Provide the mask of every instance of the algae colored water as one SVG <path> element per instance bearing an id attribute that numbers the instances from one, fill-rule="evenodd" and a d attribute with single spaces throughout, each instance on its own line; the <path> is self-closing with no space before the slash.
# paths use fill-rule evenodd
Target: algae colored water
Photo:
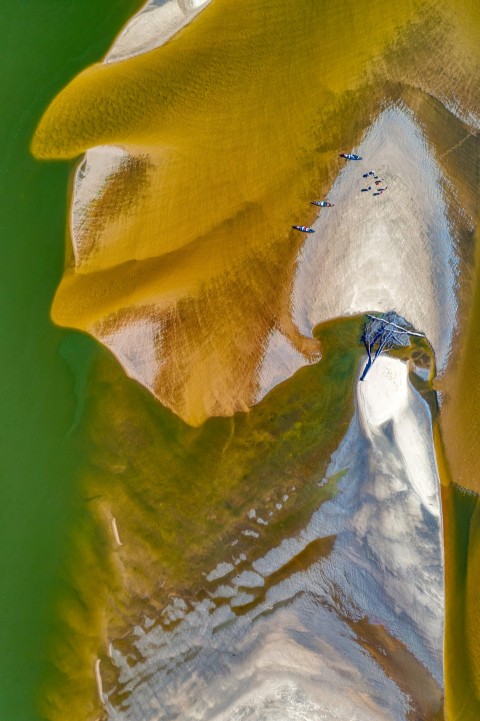
<path id="1" fill-rule="evenodd" d="M 37 120 L 53 95 L 87 64 L 100 59 L 129 15 L 139 6 L 133 0 L 70 2 L 19 3 L 12 0 L 1 3 L 1 128 L 0 199 L 2 223 L 2 318 L 1 341 L 2 372 L 0 568 L 1 648 L 0 717 L 17 721 L 33 721 L 40 717 L 36 705 L 40 675 L 45 671 L 44 643 L 56 622 L 51 610 L 54 596 L 62 584 L 59 572 L 67 527 L 75 511 L 75 469 L 80 455 L 72 425 L 82 392 L 81 383 L 94 349 L 91 341 L 55 327 L 50 321 L 50 304 L 62 272 L 69 165 L 41 165 L 30 156 L 29 145 Z"/>

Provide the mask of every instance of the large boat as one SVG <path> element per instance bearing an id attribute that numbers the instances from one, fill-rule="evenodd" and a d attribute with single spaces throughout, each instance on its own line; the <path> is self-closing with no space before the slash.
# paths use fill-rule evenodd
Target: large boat
<path id="1" fill-rule="evenodd" d="M 293 225 L 292 228 L 305 233 L 314 233 L 315 231 L 313 228 L 305 226 Z"/>

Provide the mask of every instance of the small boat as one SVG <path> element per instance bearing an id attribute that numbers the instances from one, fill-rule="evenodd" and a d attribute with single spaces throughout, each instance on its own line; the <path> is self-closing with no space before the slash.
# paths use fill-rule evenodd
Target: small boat
<path id="1" fill-rule="evenodd" d="M 372 188 L 372 186 L 367 186 L 369 187 L 363 188 L 362 187 L 361 192 L 367 192 L 371 190 Z"/>
<path id="2" fill-rule="evenodd" d="M 340 156 L 341 157 L 348 160 L 362 160 L 362 157 L 354 154 L 345 153 L 341 153 Z"/>
<path id="3" fill-rule="evenodd" d="M 293 225 L 292 228 L 305 233 L 314 233 L 315 231 L 313 228 L 305 226 Z"/>
<path id="4" fill-rule="evenodd" d="M 333 207 L 334 204 L 331 203 L 327 201 L 310 201 L 313 205 L 321 207 Z"/>

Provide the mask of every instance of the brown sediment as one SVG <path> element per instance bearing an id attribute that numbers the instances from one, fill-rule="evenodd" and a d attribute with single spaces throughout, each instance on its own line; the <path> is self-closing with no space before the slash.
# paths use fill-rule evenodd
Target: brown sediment
<path id="1" fill-rule="evenodd" d="M 479 678 L 480 678 L 478 618 L 478 586 L 480 575 L 480 565 L 478 555 L 478 545 L 474 546 L 478 535 L 478 497 L 467 493 L 455 484 L 451 483 L 442 488 L 445 547 L 446 600 L 445 635 L 445 681 L 446 717 L 448 721 L 476 721 L 480 714 Z"/>
<path id="2" fill-rule="evenodd" d="M 114 237 L 119 235 L 119 224 L 126 220 L 127 224 L 132 210 L 141 200 L 142 194 L 148 192 L 148 176 L 150 167 L 148 156 L 128 156 L 120 162 L 120 167 L 107 177 L 106 182 L 99 195 L 92 200 L 85 208 L 80 222 L 74 233 L 76 240 L 75 246 L 76 254 L 76 266 L 87 266 L 90 257 L 100 251 L 100 238 L 105 235 L 107 228 Z M 133 228 L 130 232 L 136 232 Z"/>
<path id="3" fill-rule="evenodd" d="M 407 716 L 408 721 L 443 721 L 444 717 L 443 700 L 443 692 L 433 677 L 402 642 L 392 636 L 382 624 L 370 622 L 368 618 L 353 621 L 346 618 L 347 622 L 355 633 L 361 646 L 367 650 L 390 679 L 394 681 L 402 692 L 407 696 L 410 706 Z"/>
<path id="4" fill-rule="evenodd" d="M 379 75 L 391 82 L 400 82 L 403 87 L 419 89 L 424 95 L 434 98 L 451 112 L 464 121 L 470 131 L 474 130 L 479 118 L 480 104 L 478 53 L 478 43 L 475 48 L 471 42 L 475 35 L 475 25 L 467 25 L 465 14 L 462 19 L 457 13 L 456 3 L 440 2 L 434 6 L 426 2 L 416 15 L 407 20 L 396 40 L 377 61 L 371 71 L 373 75 Z M 443 58 L 448 58 L 448 62 L 439 66 L 437 53 L 431 51 L 436 47 L 442 47 Z"/>
<path id="5" fill-rule="evenodd" d="M 446 10 L 444 5 L 426 19 L 426 9 L 397 46 L 384 59 L 386 74 L 392 76 L 396 65 L 403 53 L 405 42 L 413 42 L 410 58 L 404 59 L 404 82 L 408 84 L 403 97 L 413 110 L 425 134 L 435 149 L 437 161 L 444 171 L 444 191 L 449 207 L 449 222 L 455 230 L 457 269 L 459 282 L 456 294 L 458 303 L 457 322 L 448 367 L 435 384 L 442 394 L 442 408 L 440 419 L 444 445 L 454 482 L 470 490 L 480 491 L 479 397 L 478 390 L 480 386 L 476 361 L 480 348 L 478 332 L 480 325 L 480 281 L 478 253 L 478 186 L 480 181 L 479 158 L 480 143 L 478 125 L 480 110 L 480 65 L 478 61 L 478 44 L 473 51 L 472 40 L 477 29 L 478 12 L 473 3 L 463 2 Z M 439 84 L 437 58 L 428 51 L 434 45 L 441 46 L 444 57 L 448 58 L 449 69 L 442 69 L 442 83 Z M 449 86 L 453 89 L 450 104 L 444 105 Z M 459 111 L 460 118 L 452 123 L 452 112 Z M 478 119 L 476 125 L 468 120 L 474 116 Z M 466 77 L 466 82 L 459 82 L 459 77 Z"/>
<path id="6" fill-rule="evenodd" d="M 279 583 L 290 577 L 294 574 L 308 569 L 313 563 L 326 558 L 330 555 L 334 545 L 336 537 L 332 535 L 316 539 L 308 544 L 305 548 L 277 570 L 269 575 L 265 579 L 265 584 L 259 588 L 249 589 L 249 591 L 254 597 L 253 601 L 234 609 L 235 615 L 242 615 L 247 613 L 265 600 L 268 590 L 274 587 Z M 331 484 L 335 483 L 335 479 L 328 479 Z"/>

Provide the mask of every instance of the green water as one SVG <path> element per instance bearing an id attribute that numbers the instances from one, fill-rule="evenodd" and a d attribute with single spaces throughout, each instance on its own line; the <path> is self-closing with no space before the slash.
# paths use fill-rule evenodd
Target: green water
<path id="1" fill-rule="evenodd" d="M 42 668 L 44 643 L 52 624 L 51 600 L 61 581 L 59 572 L 66 527 L 75 509 L 74 475 L 79 452 L 73 427 L 81 410 L 76 398 L 95 346 L 90 340 L 54 327 L 49 319 L 51 300 L 63 270 L 66 191 L 70 167 L 66 164 L 41 164 L 31 159 L 28 149 L 34 129 L 49 100 L 84 66 L 101 57 L 126 19 L 139 4 L 138 0 L 93 0 L 20 2 L 16 0 L 3 0 L 0 11 L 1 43 L 1 133 L 0 192 L 2 240 L 1 415 L 0 596 L 1 631 L 0 718 L 15 721 L 31 721 L 39 717 L 34 708 L 37 685 Z"/>

